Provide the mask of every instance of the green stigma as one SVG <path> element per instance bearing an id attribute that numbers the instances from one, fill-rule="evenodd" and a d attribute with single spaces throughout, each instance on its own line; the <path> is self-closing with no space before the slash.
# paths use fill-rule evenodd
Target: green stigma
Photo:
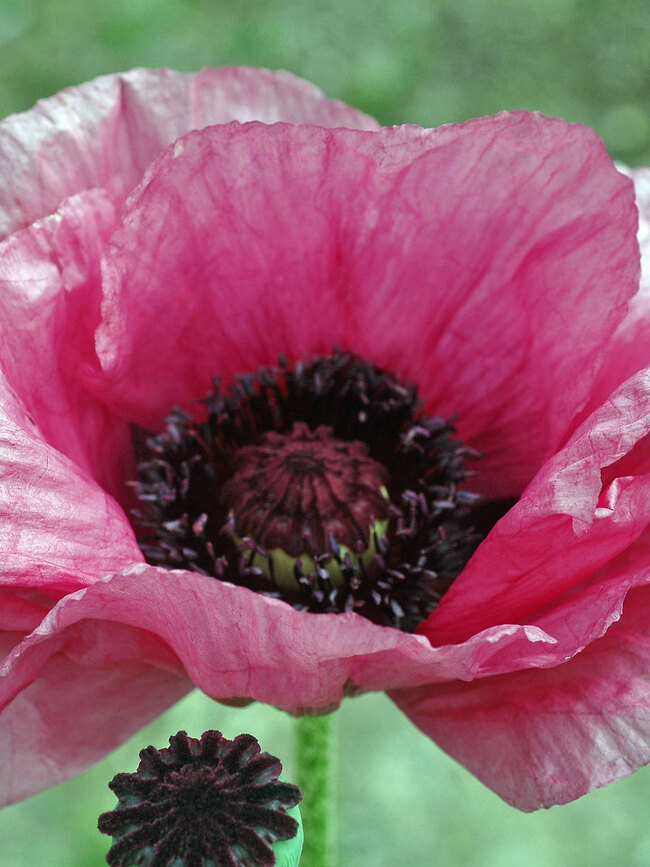
<path id="1" fill-rule="evenodd" d="M 370 525 L 368 529 L 369 542 L 366 548 L 360 552 L 354 550 L 347 544 L 336 545 L 329 558 L 321 555 L 316 558 L 307 552 L 296 555 L 289 554 L 280 547 L 276 547 L 260 552 L 259 548 L 251 548 L 249 544 L 236 535 L 232 537 L 240 553 L 250 552 L 247 566 L 257 570 L 271 583 L 289 594 L 299 590 L 299 575 L 314 575 L 323 578 L 322 570 L 326 571 L 328 580 L 333 587 L 341 587 L 345 583 L 343 569 L 349 566 L 363 574 L 372 575 L 374 558 L 380 553 L 378 546 L 387 534 L 389 519 L 383 518 Z M 381 486 L 380 490 L 386 501 L 390 502 L 386 486 Z"/>

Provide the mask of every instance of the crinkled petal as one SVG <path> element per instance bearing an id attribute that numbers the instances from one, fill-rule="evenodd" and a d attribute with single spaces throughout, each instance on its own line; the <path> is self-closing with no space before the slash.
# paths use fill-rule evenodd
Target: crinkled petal
<path id="1" fill-rule="evenodd" d="M 588 609 L 598 591 L 611 597 L 609 617 L 593 618 L 591 633 L 571 638 L 571 628 L 552 610 L 535 625 L 505 624 L 485 630 L 461 644 L 433 647 L 424 637 L 374 625 L 356 614 L 316 615 L 296 611 L 285 603 L 205 576 L 140 564 L 61 599 L 33 632 L 13 647 L 0 671 L 0 706 L 17 707 L 33 682 L 46 681 L 51 658 L 56 658 L 61 678 L 76 688 L 77 679 L 112 683 L 115 668 L 122 669 L 130 658 L 177 676 L 185 674 L 203 691 L 217 700 L 255 699 L 298 713 L 307 709 L 336 707 L 344 696 L 379 689 L 400 691 L 399 701 L 413 701 L 413 720 L 429 734 L 428 723 L 416 708 L 419 699 L 447 693 L 449 683 L 483 679 L 537 667 L 553 670 L 601 635 L 620 617 L 622 602 L 619 587 L 631 587 L 650 574 L 646 546 L 638 553 L 646 568 L 636 561 L 620 564 L 595 585 L 582 589 L 582 601 Z M 41 726 L 51 731 L 49 757 L 62 774 L 78 772 L 80 765 L 68 766 L 66 755 L 57 753 L 56 736 L 60 728 L 87 730 L 94 718 L 92 705 L 68 704 L 68 712 L 41 710 Z M 136 693 L 129 696 L 129 713 L 140 719 Z M 101 756 L 101 748 L 95 743 L 96 754 L 84 757 L 88 764 Z M 14 738 L 14 750 L 28 749 Z M 35 612 L 25 611 L 25 626 Z"/>
<path id="2" fill-rule="evenodd" d="M 3 799 L 13 801 L 82 770 L 195 685 L 218 700 L 256 699 L 296 712 L 335 707 L 346 694 L 386 688 L 419 726 L 511 802 L 525 809 L 566 800 L 623 775 L 648 760 L 647 632 L 650 502 L 650 373 L 639 374 L 596 411 L 533 480 L 516 506 L 496 527 L 418 636 L 378 626 L 356 615 L 314 615 L 206 576 L 144 565 L 126 516 L 106 491 L 118 491 L 130 453 L 126 420 L 157 427 L 170 407 L 203 396 L 214 373 L 228 377 L 287 356 L 292 361 L 340 345 L 420 384 L 430 410 L 459 415 L 460 434 L 485 452 L 481 485 L 493 495 L 518 494 L 568 434 L 590 396 L 599 362 L 637 287 L 638 267 L 631 185 L 613 170 L 599 141 L 584 128 L 519 112 L 432 131 L 407 128 L 367 133 L 324 126 L 374 127 L 374 123 L 287 75 L 241 70 L 205 71 L 194 76 L 137 70 L 67 91 L 0 125 L 0 231 L 15 232 L 2 249 L 0 424 L 0 620 Z M 102 321 L 97 333 L 98 366 L 91 334 L 100 320 L 98 263 L 118 214 L 119 221 L 104 257 Z M 318 125 L 225 124 L 179 137 L 190 129 L 251 118 Z"/>
<path id="3" fill-rule="evenodd" d="M 61 645 L 38 671 L 38 676 L 2 713 L 2 738 L 0 742 L 0 765 L 3 771 L 0 786 L 0 803 L 7 804 L 18 801 L 80 773 L 115 748 L 181 698 L 192 687 L 187 678 L 143 662 L 141 646 L 130 658 L 125 652 L 121 661 L 97 667 L 70 658 Z M 0 689 L 5 672 L 0 668 Z"/>
<path id="4" fill-rule="evenodd" d="M 650 365 L 650 329 L 648 325 L 650 314 L 650 168 L 625 169 L 634 183 L 639 214 L 638 238 L 641 250 L 641 278 L 638 292 L 631 300 L 627 315 L 605 347 L 605 353 L 599 373 L 593 388 L 587 412 L 591 411 L 601 404 L 620 384 L 639 370 Z"/>
<path id="5" fill-rule="evenodd" d="M 616 600 L 609 594 L 596 595 L 586 607 L 577 591 L 587 582 L 599 582 L 599 570 L 630 549 L 650 522 L 650 370 L 643 371 L 628 381 L 580 427 L 566 447 L 545 464 L 516 505 L 497 523 L 431 616 L 419 629 L 435 644 L 462 641 L 477 632 L 500 623 L 536 623 L 547 605 L 556 609 L 567 622 L 568 637 L 579 634 L 622 603 L 628 585 L 621 581 Z"/>
<path id="6" fill-rule="evenodd" d="M 99 266 L 102 248 L 113 228 L 115 217 L 113 204 L 103 190 L 90 190 L 61 202 L 57 211 L 0 243 L 0 364 L 10 384 L 18 394 L 45 441 L 70 458 L 108 490 L 117 494 L 123 493 L 122 479 L 132 460 L 128 425 L 115 417 L 84 388 L 79 374 L 80 368 L 95 365 L 94 330 L 99 320 L 101 293 Z"/>
<path id="7" fill-rule="evenodd" d="M 184 405 L 204 395 L 216 373 L 228 378 L 276 362 L 283 352 L 295 359 L 320 351 L 327 352 L 357 325 L 362 312 L 354 303 L 345 275 L 352 249 L 367 223 L 368 192 L 373 186 L 373 161 L 356 148 L 359 134 L 308 127 L 229 124 L 190 134 L 177 142 L 153 165 L 143 185 L 129 202 L 125 219 L 112 238 L 104 268 L 104 317 L 96 342 L 105 373 L 100 392 L 120 413 L 148 427 L 156 426 L 174 404 Z"/>
<path id="8" fill-rule="evenodd" d="M 389 369 L 400 369 L 407 380 L 416 381 L 429 406 L 447 416 L 457 416 L 460 436 L 485 455 L 472 486 L 490 497 L 518 496 L 540 466 L 558 447 L 568 421 L 587 400 L 604 345 L 625 312 L 626 303 L 638 287 L 639 264 L 634 235 L 636 220 L 632 187 L 617 174 L 600 139 L 589 128 L 516 111 L 435 130 L 435 152 L 415 162 L 393 194 L 381 203 L 374 239 L 356 260 L 357 273 L 374 275 L 374 286 L 364 307 L 363 340 L 368 347 L 382 346 L 378 358 Z M 401 201 L 407 201 L 416 218 L 406 222 Z"/>
<path id="9" fill-rule="evenodd" d="M 154 427 L 172 405 L 203 397 L 215 372 L 227 378 L 287 356 L 293 361 L 341 345 L 417 383 L 432 410 L 458 415 L 460 434 L 486 452 L 479 484 L 493 496 L 518 493 L 557 445 L 571 417 L 587 398 L 602 346 L 622 317 L 639 275 L 632 185 L 613 168 L 600 141 L 588 129 L 521 112 L 430 131 L 404 127 L 372 133 L 287 126 L 229 125 L 196 132 L 181 139 L 153 165 L 111 241 L 104 269 L 104 318 L 98 334 L 98 351 L 106 374 L 101 391 L 122 414 Z"/>
<path id="10" fill-rule="evenodd" d="M 245 68 L 205 69 L 192 75 L 165 69 L 158 70 L 136 69 L 123 74 L 104 76 L 41 101 L 30 111 L 9 117 L 0 124 L 0 237 L 54 211 L 62 199 L 89 188 L 105 187 L 119 203 L 141 179 L 146 167 L 164 147 L 189 130 L 233 120 L 247 121 L 256 119 L 269 123 L 280 121 L 369 129 L 377 127 L 375 120 L 337 101 L 326 99 L 316 87 L 287 73 Z"/>
<path id="11" fill-rule="evenodd" d="M 0 376 L 0 586 L 40 588 L 53 596 L 74 590 L 112 571 L 142 560 L 133 532 L 123 511 L 112 498 L 71 461 L 44 441 L 25 408 Z"/>
<path id="12" fill-rule="evenodd" d="M 391 694 L 393 698 L 410 719 L 452 756 L 508 802 L 525 811 L 570 801 L 589 791 L 624 777 L 650 761 L 650 633 L 650 593 L 646 587 L 629 593 L 622 618 L 606 634 L 572 659 L 554 668 L 525 670 L 515 674 Z"/>
<path id="13" fill-rule="evenodd" d="M 64 642 L 68 654 L 77 653 L 100 667 L 108 665 L 114 649 L 126 643 L 124 626 L 134 627 L 135 635 L 157 635 L 197 686 L 215 699 L 254 699 L 298 713 L 305 709 L 337 706 L 345 694 L 447 681 L 458 678 L 468 680 L 487 672 L 509 670 L 492 661 L 507 658 L 504 647 L 517 645 L 512 653 L 524 666 L 543 659 L 545 644 L 554 645 L 554 639 L 535 627 L 498 627 L 461 645 L 435 648 L 423 637 L 376 625 L 356 614 L 316 615 L 297 611 L 284 602 L 206 576 L 139 564 L 61 599 L 36 630 L 11 652 L 5 663 L 7 675 L 0 698 L 5 703 L 21 691 L 52 652 Z M 80 624 L 94 624 L 83 631 L 83 641 L 74 643 Z"/>

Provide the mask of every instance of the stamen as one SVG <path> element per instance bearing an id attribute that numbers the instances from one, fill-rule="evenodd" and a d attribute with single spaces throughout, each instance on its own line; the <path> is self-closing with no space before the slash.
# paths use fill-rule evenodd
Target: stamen
<path id="1" fill-rule="evenodd" d="M 481 539 L 471 519 L 479 497 L 462 487 L 467 477 L 466 462 L 479 456 L 456 440 L 451 422 L 423 414 L 414 386 L 404 386 L 393 376 L 350 355 L 337 351 L 333 356 L 300 363 L 291 371 L 285 363 L 240 377 L 224 390 L 218 378 L 204 403 L 208 419 L 202 422 L 177 409 L 168 418 L 166 431 L 147 440 L 150 458 L 139 463 L 141 481 L 135 485 L 143 506 L 136 516 L 143 551 L 151 563 L 193 570 L 283 598 L 299 609 L 315 612 L 356 611 L 376 622 L 411 631 L 434 609 Z"/>

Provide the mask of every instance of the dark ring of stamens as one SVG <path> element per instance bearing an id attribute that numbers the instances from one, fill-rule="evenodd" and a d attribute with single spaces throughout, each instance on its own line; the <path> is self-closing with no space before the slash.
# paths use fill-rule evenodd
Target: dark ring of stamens
<path id="1" fill-rule="evenodd" d="M 116 838 L 105 859 L 113 867 L 130 867 L 135 864 L 160 867 L 181 863 L 187 867 L 206 867 L 210 864 L 225 865 L 269 866 L 276 863 L 273 842 L 295 838 L 299 825 L 285 810 L 298 804 L 303 795 L 297 786 L 279 781 L 282 765 L 276 757 L 261 752 L 257 739 L 245 733 L 230 741 L 217 731 L 208 731 L 198 740 L 181 731 L 169 739 L 169 748 L 158 750 L 150 746 L 140 752 L 140 762 L 136 773 L 118 773 L 109 785 L 118 798 L 118 807 L 99 816 L 98 830 Z"/>
<path id="2" fill-rule="evenodd" d="M 458 487 L 467 479 L 466 459 L 479 456 L 461 444 L 450 421 L 423 414 L 415 386 L 404 386 L 393 376 L 349 354 L 336 351 L 331 357 L 316 358 L 290 369 L 285 362 L 241 377 L 224 389 L 218 377 L 204 402 L 206 418 L 200 422 L 178 408 L 169 415 L 165 432 L 152 437 L 136 436 L 136 449 L 140 446 L 139 482 L 134 483 L 143 507 L 135 514 L 142 549 L 149 563 L 175 568 L 190 569 L 286 599 L 297 608 L 314 612 L 356 611 L 375 622 L 411 631 L 433 610 L 456 576 L 460 573 L 482 537 L 472 527 L 471 512 L 479 497 Z M 233 475 L 236 453 L 241 447 L 255 444 L 265 432 L 287 433 L 297 421 L 306 423 L 312 431 L 327 425 L 339 440 L 364 442 L 371 458 L 386 467 L 391 519 L 387 534 L 374 538 L 376 550 L 371 569 L 341 553 L 337 539 L 329 539 L 329 551 L 305 550 L 315 562 L 315 569 L 305 572 L 298 558 L 293 571 L 299 589 L 288 596 L 272 586 L 257 564 L 268 553 L 251 538 L 243 538 L 243 551 L 231 540 L 236 530 L 220 502 L 219 492 Z M 335 587 L 325 566 L 337 559 L 344 583 Z"/>

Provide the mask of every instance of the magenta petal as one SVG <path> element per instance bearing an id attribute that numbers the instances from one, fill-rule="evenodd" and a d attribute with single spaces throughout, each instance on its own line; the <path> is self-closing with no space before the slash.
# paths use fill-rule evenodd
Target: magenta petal
<path id="1" fill-rule="evenodd" d="M 3 592 L 0 596 L 0 633 L 18 633 L 24 635 L 37 628 L 47 611 L 43 606 L 19 595 L 11 596 Z M 5 635 L 5 639 L 0 639 L 0 655 L 7 652 L 13 646 L 11 640 L 7 640 Z"/>
<path id="2" fill-rule="evenodd" d="M 97 365 L 93 337 L 100 314 L 101 292 L 99 270 L 101 250 L 114 225 L 114 207 L 104 191 L 94 189 L 61 202 L 57 211 L 0 243 L 0 363 L 10 384 L 19 395 L 44 440 L 71 459 L 101 483 L 108 491 L 122 493 L 122 479 L 131 454 L 128 425 L 112 416 L 83 386 L 79 373 L 82 368 Z"/>
<path id="3" fill-rule="evenodd" d="M 524 811 L 573 800 L 588 791 L 620 779 L 650 761 L 650 689 L 648 678 L 650 655 L 648 624 L 650 617 L 650 593 L 645 589 L 630 593 L 623 617 L 601 638 L 571 660 L 553 668 L 522 671 L 516 674 L 392 694 L 393 698 L 415 724 L 505 800 Z"/>
<path id="4" fill-rule="evenodd" d="M 526 810 L 571 799 L 648 761 L 648 620 L 650 564 L 650 370 L 642 370 L 610 396 L 613 386 L 648 362 L 646 272 L 638 295 L 638 250 L 632 184 L 613 169 L 600 141 L 586 128 L 520 112 L 429 131 L 408 127 L 375 131 L 375 123 L 287 74 L 230 68 L 189 75 L 141 70 L 91 81 L 0 124 L 0 232 L 10 233 L 0 247 L 0 621 L 3 800 L 17 800 L 82 770 L 182 695 L 192 683 L 217 700 L 256 699 L 296 713 L 335 708 L 345 695 L 387 689 L 413 721 L 509 801 Z M 418 635 L 378 626 L 353 613 L 316 615 L 204 575 L 145 565 L 126 515 L 117 502 L 132 454 L 128 421 L 156 427 L 171 407 L 203 396 L 214 373 L 227 378 L 287 356 L 291 363 L 336 344 L 417 383 L 430 411 L 458 415 L 461 436 L 485 452 L 479 486 L 491 496 L 515 494 L 520 501 L 494 528 Z M 644 258 L 647 198 L 644 172 L 635 172 Z"/>
<path id="5" fill-rule="evenodd" d="M 255 699 L 292 711 L 337 706 L 345 694 L 418 685 L 457 678 L 471 679 L 484 669 L 503 670 L 489 660 L 507 656 L 503 649 L 516 643 L 520 660 L 540 657 L 540 645 L 548 640 L 540 630 L 496 629 L 463 647 L 433 648 L 425 638 L 378 626 L 357 615 L 316 615 L 296 611 L 286 603 L 201 575 L 158 568 L 140 564 L 61 599 L 40 626 L 6 657 L 7 676 L 1 698 L 5 702 L 21 691 L 39 668 L 64 643 L 68 654 L 76 655 L 74 637 L 85 623 L 78 652 L 101 668 L 107 665 L 127 647 L 137 647 L 147 637 L 156 636 L 178 662 L 175 667 L 164 654 L 150 649 L 142 655 L 154 664 L 172 665 L 172 670 L 183 668 L 198 687 L 215 699 Z M 131 635 L 124 626 L 134 627 Z"/>
<path id="6" fill-rule="evenodd" d="M 577 650 L 564 635 L 561 641 L 549 634 L 558 624 L 552 617 L 548 620 L 549 633 L 536 626 L 499 626 L 479 634 L 460 645 L 433 648 L 425 638 L 378 626 L 356 615 L 314 615 L 296 611 L 284 603 L 201 575 L 165 570 L 141 564 L 63 598 L 36 629 L 9 653 L 0 674 L 0 703 L 12 721 L 40 683 L 44 683 L 39 715 L 42 737 L 51 732 L 47 757 L 61 779 L 100 757 L 102 750 L 110 748 L 111 727 L 126 715 L 133 718 L 132 730 L 143 723 L 142 709 L 147 698 L 138 690 L 112 698 L 110 713 L 96 737 L 88 731 L 97 709 L 87 703 L 47 704 L 47 684 L 52 665 L 69 694 L 91 682 L 98 695 L 120 683 L 121 673 L 134 669 L 146 679 L 143 666 L 150 666 L 176 676 L 185 672 L 194 684 L 215 699 L 256 699 L 295 712 L 336 707 L 345 695 L 379 689 L 400 690 L 413 705 L 413 720 L 429 733 L 429 721 L 416 707 L 418 696 L 447 695 L 449 681 L 465 682 L 529 667 L 551 667 L 563 662 Z M 78 727 L 88 750 L 73 765 L 64 738 L 57 747 L 59 730 L 74 732 Z M 38 753 L 33 760 L 25 753 L 26 768 L 35 767 L 35 786 L 47 785 Z M 172 678 L 168 704 L 186 687 Z M 612 603 L 610 622 L 620 614 L 620 604 Z M 155 701 L 165 704 L 165 695 L 156 694 Z M 16 738 L 14 747 L 27 750 Z M 424 687 L 421 693 L 404 691 Z"/>
<path id="7" fill-rule="evenodd" d="M 84 634 L 78 652 L 101 668 L 110 666 L 112 658 L 122 647 L 133 646 L 154 635 L 160 643 L 143 654 L 151 663 L 184 670 L 197 687 L 217 700 L 254 699 L 298 713 L 306 709 L 336 707 L 345 695 L 373 690 L 406 688 L 457 679 L 466 680 L 530 665 L 552 665 L 567 655 L 555 639 L 536 627 L 498 626 L 459 645 L 435 648 L 423 637 L 376 625 L 355 614 L 316 615 L 297 611 L 286 603 L 204 576 L 140 564 L 61 599 L 41 625 L 6 657 L 8 673 L 1 699 L 6 702 L 21 691 L 47 659 L 64 643 L 68 654 L 77 654 L 74 635 Z M 168 647 L 167 657 L 159 648 Z"/>
<path id="8" fill-rule="evenodd" d="M 623 316 L 638 280 L 638 250 L 634 236 L 636 217 L 631 184 L 614 169 L 600 141 L 588 129 L 517 112 L 432 131 L 404 127 L 371 133 L 287 126 L 229 125 L 190 134 L 163 154 L 129 203 L 127 216 L 113 237 L 104 268 L 104 320 L 98 334 L 98 350 L 106 374 L 101 393 L 123 414 L 155 426 L 172 405 L 203 396 L 214 373 L 228 377 L 273 362 L 283 353 L 293 361 L 339 344 L 417 383 L 432 410 L 459 415 L 460 434 L 486 452 L 479 485 L 493 496 L 518 493 L 557 446 L 574 414 L 587 400 L 603 345 Z"/>
<path id="9" fill-rule="evenodd" d="M 105 260 L 103 320 L 96 341 L 105 376 L 96 386 L 119 413 L 154 428 L 174 404 L 184 405 L 205 395 L 214 374 L 231 377 L 277 361 L 282 353 L 294 361 L 318 351 L 327 352 L 349 332 L 359 331 L 358 315 L 346 279 L 349 261 L 371 215 L 374 161 L 360 150 L 359 142 L 380 147 L 382 134 L 283 125 L 231 124 L 188 134 L 160 157 L 129 201 L 125 218 L 114 234 Z"/>
<path id="10" fill-rule="evenodd" d="M 650 522 L 650 449 L 647 437 L 650 432 L 650 371 L 644 371 L 626 383 L 580 427 L 567 446 L 545 464 L 518 502 L 494 528 L 444 598 L 440 606 L 419 629 L 435 644 L 461 641 L 483 629 L 501 623 L 538 623 L 539 612 L 550 605 L 562 612 L 565 619 L 574 616 L 588 624 L 598 620 L 598 609 L 602 604 L 606 615 L 613 601 L 605 594 L 584 611 L 577 589 L 587 580 L 598 581 L 598 571 L 635 543 Z M 580 628 L 574 623 L 568 630 L 580 634 Z M 628 587 L 620 585 L 621 602 Z"/>
<path id="11" fill-rule="evenodd" d="M 326 99 L 316 87 L 287 73 L 245 68 L 205 69 L 192 75 L 165 69 L 158 70 L 136 69 L 124 74 L 104 76 L 41 101 L 30 111 L 9 117 L 0 124 L 0 237 L 54 211 L 63 198 L 93 187 L 104 187 L 119 203 L 140 180 L 146 167 L 164 147 L 189 130 L 233 120 L 247 121 L 256 119 L 269 123 L 280 121 L 369 129 L 377 128 L 375 120 L 337 101 Z"/>
<path id="12" fill-rule="evenodd" d="M 516 111 L 433 131 L 428 152 L 403 173 L 399 186 L 380 203 L 372 240 L 355 260 L 354 280 L 372 279 L 363 303 L 363 344 L 386 368 L 399 370 L 405 379 L 417 382 L 429 405 L 445 415 L 457 415 L 460 436 L 485 455 L 474 487 L 490 497 L 518 496 L 540 466 L 556 449 L 573 414 L 587 401 L 602 351 L 638 285 L 638 252 L 634 238 L 636 219 L 632 186 L 616 172 L 601 141 L 589 128 Z"/>
<path id="13" fill-rule="evenodd" d="M 58 648 L 38 672 L 38 676 L 2 713 L 2 738 L 0 742 L 0 766 L 3 770 L 0 786 L 0 805 L 13 803 L 63 781 L 85 770 L 181 698 L 191 686 L 185 678 L 145 664 L 137 654 L 108 669 L 99 670 L 80 659 L 70 659 L 63 648 Z M 7 675 L 6 663 L 0 670 L 0 678 Z"/>
<path id="14" fill-rule="evenodd" d="M 111 571 L 141 560 L 141 555 L 126 516 L 114 500 L 71 461 L 46 443 L 27 412 L 4 381 L 0 378 L 0 561 L 1 584 L 7 586 L 40 588 L 52 596 L 75 590 Z"/>
<path id="15" fill-rule="evenodd" d="M 600 371 L 593 388 L 591 399 L 586 412 L 592 411 L 604 401 L 620 384 L 639 370 L 650 365 L 650 329 L 648 325 L 650 314 L 650 167 L 627 170 L 635 186 L 636 200 L 639 211 L 639 226 L 638 237 L 641 250 L 641 279 L 638 292 L 631 300 L 627 315 L 605 347 L 605 353 Z"/>

